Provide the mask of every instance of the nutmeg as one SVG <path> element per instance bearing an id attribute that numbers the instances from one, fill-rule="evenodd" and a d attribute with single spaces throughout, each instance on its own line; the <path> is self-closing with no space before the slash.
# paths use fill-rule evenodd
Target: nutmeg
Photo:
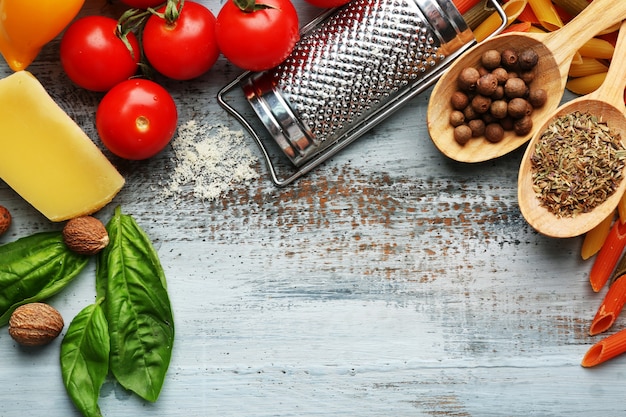
<path id="1" fill-rule="evenodd" d="M 69 249 L 79 254 L 86 255 L 92 255 L 96 254 L 107 246 L 109 242 L 109 238 L 108 233 L 103 223 L 97 218 L 90 216 L 82 216 L 69 220 L 63 228 L 63 238 L 65 243 Z"/>
<path id="2" fill-rule="evenodd" d="M 64 322 L 62 316 L 56 309 L 49 305 L 44 303 L 30 303 L 18 307 L 12 314 L 9 320 L 9 325 L 8 330 L 11 337 L 20 344 L 26 346 L 41 346 L 49 343 L 57 337 L 61 332 L 64 326 Z"/>

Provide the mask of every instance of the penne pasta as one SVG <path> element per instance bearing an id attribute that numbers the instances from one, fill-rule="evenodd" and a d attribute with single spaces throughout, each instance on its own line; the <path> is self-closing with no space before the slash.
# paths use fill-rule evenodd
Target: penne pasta
<path id="1" fill-rule="evenodd" d="M 620 275 L 616 281 L 610 286 L 594 318 L 590 327 L 589 334 L 593 336 L 606 331 L 612 326 L 622 310 L 626 301 L 626 279 L 623 279 L 626 275 Z"/>
<path id="2" fill-rule="evenodd" d="M 573 16 L 577 15 L 579 13 L 590 4 L 588 0 L 552 0 L 554 4 L 560 7 L 568 13 Z"/>
<path id="3" fill-rule="evenodd" d="M 614 216 L 614 213 L 612 213 L 596 226 L 585 234 L 581 250 L 581 256 L 583 260 L 586 260 L 598 253 L 605 242 L 610 231 Z"/>
<path id="4" fill-rule="evenodd" d="M 562 27 L 563 23 L 559 15 L 552 4 L 551 0 L 528 0 L 528 3 L 538 20 L 541 25 L 549 31 L 553 31 Z"/>
<path id="5" fill-rule="evenodd" d="M 523 22 L 533 24 L 539 25 L 540 23 L 539 19 L 537 17 L 533 11 L 533 9 L 528 5 L 527 5 L 520 14 L 517 19 L 519 22 Z"/>
<path id="6" fill-rule="evenodd" d="M 596 37 L 589 40 L 580 48 L 578 52 L 583 56 L 592 58 L 603 59 L 611 59 L 613 55 L 614 51 L 614 45 L 607 41 Z"/>
<path id="7" fill-rule="evenodd" d="M 529 32 L 529 31 L 531 27 L 532 26 L 530 22 L 522 22 L 520 23 L 516 23 L 512 24 L 503 30 L 502 33 L 517 32 Z"/>
<path id="8" fill-rule="evenodd" d="M 576 94 L 583 95 L 590 93 L 594 91 L 603 83 L 606 76 L 606 72 L 591 75 L 583 77 L 573 78 L 569 80 L 566 84 L 566 88 L 572 92 Z"/>
<path id="9" fill-rule="evenodd" d="M 493 34 L 502 23 L 502 21 L 498 13 L 493 13 L 483 21 L 474 31 L 474 35 L 477 42 L 480 42 Z M 524 9 L 528 3 L 528 0 L 510 0 L 502 6 L 507 18 L 506 26 L 508 26 L 516 20 L 519 15 Z"/>
<path id="10" fill-rule="evenodd" d="M 466 13 L 480 2 L 482 0 L 453 0 L 453 3 L 457 9 L 461 14 L 465 14 Z"/>
<path id="11" fill-rule="evenodd" d="M 598 292 L 606 284 L 614 270 L 626 246 L 626 225 L 618 221 L 614 223 L 602 247 L 598 253 L 595 259 L 589 275 L 589 281 L 594 292 Z"/>
<path id="12" fill-rule="evenodd" d="M 592 367 L 598 365 L 618 356 L 626 351 L 626 329 L 624 329 L 599 341 L 590 348 L 583 357 L 581 364 L 584 367 Z"/>
<path id="13" fill-rule="evenodd" d="M 580 62 L 572 63 L 569 69 L 568 75 L 571 77 L 582 77 L 596 74 L 601 73 L 605 73 L 608 71 L 608 67 L 606 64 L 595 58 L 581 57 Z"/>

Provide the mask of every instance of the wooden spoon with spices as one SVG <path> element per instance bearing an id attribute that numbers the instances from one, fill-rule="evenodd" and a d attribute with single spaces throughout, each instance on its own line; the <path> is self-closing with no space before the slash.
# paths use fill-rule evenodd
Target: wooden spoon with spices
<path id="1" fill-rule="evenodd" d="M 520 137 L 514 131 L 506 131 L 502 140 L 496 143 L 490 142 L 483 137 L 472 138 L 462 146 L 454 139 L 453 128 L 449 121 L 452 110 L 451 97 L 458 90 L 457 82 L 460 72 L 469 67 L 478 68 L 483 52 L 490 50 L 503 51 L 507 49 L 521 50 L 531 48 L 538 54 L 539 58 L 532 86 L 544 89 L 547 93 L 547 101 L 543 106 L 534 110 L 531 117 L 534 127 L 538 124 L 556 109 L 560 103 L 564 92 L 570 65 L 578 49 L 599 32 L 626 19 L 626 0 L 595 0 L 568 23 L 558 30 L 548 33 L 518 33 L 514 32 L 498 35 L 471 48 L 455 60 L 448 70 L 443 74 L 436 84 L 431 94 L 427 112 L 427 123 L 430 136 L 436 147 L 444 154 L 454 160 L 472 163 L 490 160 L 508 153 L 528 142 L 534 131 Z"/>
<path id="2" fill-rule="evenodd" d="M 626 149 L 622 140 L 626 141 L 626 108 L 624 104 L 624 90 L 626 86 L 626 60 L 622 58 L 626 52 L 626 20 L 621 26 L 613 58 L 604 82 L 596 91 L 568 102 L 557 109 L 552 116 L 545 119 L 531 140 L 523 157 L 518 178 L 518 199 L 521 212 L 531 226 L 546 236 L 565 238 L 577 236 L 585 233 L 597 225 L 614 211 L 626 188 Z"/>

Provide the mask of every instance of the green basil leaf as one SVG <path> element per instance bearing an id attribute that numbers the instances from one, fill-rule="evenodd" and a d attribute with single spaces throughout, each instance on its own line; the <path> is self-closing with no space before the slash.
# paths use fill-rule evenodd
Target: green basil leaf
<path id="1" fill-rule="evenodd" d="M 87 417 L 102 417 L 98 403 L 99 393 L 109 371 L 109 361 L 110 341 L 108 331 L 108 324 L 99 302 L 88 306 L 78 313 L 72 321 L 62 342 L 60 355 L 61 369 L 64 384 L 69 395 L 76 407 Z"/>
<path id="2" fill-rule="evenodd" d="M 174 323 L 170 303 L 165 284 L 165 275 L 157 255 L 148 237 L 131 216 L 122 214 L 118 206 L 113 217 L 107 225 L 110 243 L 99 255 L 96 278 L 98 291 L 102 291 L 105 286 L 102 280 L 106 280 L 105 310 L 108 322 L 111 341 L 111 351 L 110 366 L 113 374 L 121 385 L 148 401 L 156 401 L 160 393 L 171 358 L 174 338 Z"/>
<path id="3" fill-rule="evenodd" d="M 44 300 L 59 292 L 77 276 L 88 263 L 90 257 L 77 254 L 68 249 L 64 243 L 61 231 L 37 233 L 0 246 L 0 311 L 0 326 L 6 325 L 12 312 L 19 306 L 23 304 Z"/>

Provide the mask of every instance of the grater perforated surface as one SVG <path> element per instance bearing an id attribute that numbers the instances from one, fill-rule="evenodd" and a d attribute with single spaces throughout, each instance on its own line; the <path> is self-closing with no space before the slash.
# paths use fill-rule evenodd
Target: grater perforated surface
<path id="1" fill-rule="evenodd" d="M 316 28 L 300 41 L 288 59 L 275 70 L 273 77 L 285 100 L 289 103 L 312 138 L 318 144 L 328 138 L 338 137 L 355 122 L 364 118 L 382 103 L 392 100 L 394 96 L 436 67 L 438 62 L 446 57 L 439 52 L 441 42 L 435 31 L 414 0 L 353 0 L 348 6 Z"/>

